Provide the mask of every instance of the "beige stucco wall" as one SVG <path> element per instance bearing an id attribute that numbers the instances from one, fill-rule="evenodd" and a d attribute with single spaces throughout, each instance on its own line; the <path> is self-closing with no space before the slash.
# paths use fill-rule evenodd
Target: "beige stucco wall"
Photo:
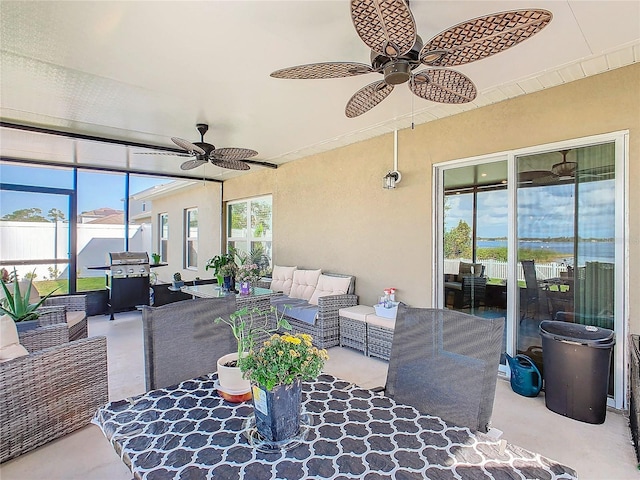
<path id="1" fill-rule="evenodd" d="M 211 182 L 202 183 L 153 199 L 153 252 L 159 251 L 158 238 L 158 219 L 160 213 L 168 213 L 169 223 L 168 266 L 153 269 L 158 275 L 159 281 L 171 282 L 174 272 L 181 272 L 183 280 L 189 281 L 197 278 L 213 278 L 213 272 L 204 270 L 207 260 L 220 252 L 221 248 L 221 194 L 222 184 Z M 183 256 L 184 242 L 184 211 L 188 208 L 198 208 L 198 269 L 185 269 Z"/>
<path id="2" fill-rule="evenodd" d="M 374 304 L 384 287 L 393 286 L 398 289 L 397 298 L 414 306 L 430 306 L 432 301 L 433 242 L 432 201 L 432 165 L 440 162 L 629 129 L 629 179 L 640 178 L 640 63 L 627 67 L 421 125 L 399 132 L 399 169 L 404 177 L 396 190 L 388 191 L 381 189 L 382 176 L 393 166 L 393 133 L 388 134 L 349 146 L 288 163 L 275 170 L 260 171 L 224 182 L 223 197 L 225 201 L 269 193 L 273 195 L 273 221 L 274 263 L 282 265 L 295 265 L 351 274 L 357 276 L 356 291 L 362 304 Z M 640 285 L 640 191 L 632 183 L 629 193 L 629 285 Z M 631 295 L 629 306 L 632 332 L 640 332 L 640 297 Z"/>

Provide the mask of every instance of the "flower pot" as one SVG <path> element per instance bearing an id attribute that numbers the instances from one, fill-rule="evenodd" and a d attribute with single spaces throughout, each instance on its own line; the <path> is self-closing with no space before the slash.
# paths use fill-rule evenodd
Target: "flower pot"
<path id="1" fill-rule="evenodd" d="M 223 280 L 223 287 L 224 291 L 231 291 L 232 289 L 232 277 L 230 276 L 225 276 Z"/>
<path id="2" fill-rule="evenodd" d="M 243 295 L 249 295 L 250 293 L 251 288 L 251 284 L 248 282 L 241 282 L 240 285 L 240 294 Z"/>
<path id="3" fill-rule="evenodd" d="M 19 333 L 22 333 L 35 329 L 39 327 L 39 321 L 40 320 L 36 319 L 35 320 L 31 320 L 16 322 L 16 328 Z"/>
<path id="4" fill-rule="evenodd" d="M 242 395 L 251 391 L 251 386 L 249 380 L 242 379 L 242 373 L 239 367 L 236 366 L 232 367 L 226 365 L 227 363 L 237 361 L 238 357 L 237 351 L 223 356 L 218 359 L 217 364 L 218 381 L 220 386 L 220 390 L 231 395 Z"/>
<path id="5" fill-rule="evenodd" d="M 283 442 L 296 436 L 300 431 L 301 401 L 301 380 L 297 379 L 290 385 L 278 385 L 271 391 L 259 385 L 253 385 L 252 388 L 254 409 L 256 428 L 259 434 L 266 440 L 272 442 Z"/>

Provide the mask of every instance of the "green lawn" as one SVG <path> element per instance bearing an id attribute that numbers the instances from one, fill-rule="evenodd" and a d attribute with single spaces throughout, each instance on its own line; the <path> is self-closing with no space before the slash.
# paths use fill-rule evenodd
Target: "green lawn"
<path id="1" fill-rule="evenodd" d="M 58 280 L 34 280 L 33 283 L 42 297 L 55 290 L 55 295 L 65 294 L 68 293 L 68 281 L 64 279 Z M 78 278 L 77 283 L 77 288 L 78 292 L 98 290 L 102 290 L 106 288 L 106 277 L 88 277 L 86 278 Z"/>

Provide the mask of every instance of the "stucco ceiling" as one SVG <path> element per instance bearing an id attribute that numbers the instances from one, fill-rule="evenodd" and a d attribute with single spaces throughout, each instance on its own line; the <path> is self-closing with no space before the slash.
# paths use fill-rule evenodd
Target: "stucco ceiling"
<path id="1" fill-rule="evenodd" d="M 560 84 L 640 61 L 640 1 L 410 1 L 419 33 L 425 41 L 454 24 L 491 13 L 522 8 L 542 8 L 551 11 L 554 18 L 548 27 L 527 41 L 495 56 L 456 68 L 474 81 L 479 93 L 475 101 L 461 106 L 436 104 L 413 96 L 402 84 L 381 104 L 356 119 L 345 118 L 345 103 L 360 88 L 381 77 L 376 74 L 331 80 L 285 80 L 270 78 L 270 72 L 287 66 L 324 61 L 369 62 L 369 50 L 355 33 L 347 1 L 139 1 L 15 2 L 3 0 L 0 4 L 1 39 L 1 121 L 174 148 L 170 136 L 200 140 L 194 125 L 200 121 L 211 125 L 205 140 L 219 147 L 243 147 L 258 150 L 257 161 L 278 164 L 392 131 Z M 178 168 L 183 159 L 170 155 L 142 155 L 143 148 L 98 147 L 88 142 L 46 139 L 36 135 L 3 128 L 0 134 L 2 155 L 13 158 L 36 157 L 44 160 L 153 172 L 185 174 Z M 208 165 L 186 172 L 197 178 L 225 179 L 242 173 Z M 252 165 L 251 172 L 264 167 Z"/>

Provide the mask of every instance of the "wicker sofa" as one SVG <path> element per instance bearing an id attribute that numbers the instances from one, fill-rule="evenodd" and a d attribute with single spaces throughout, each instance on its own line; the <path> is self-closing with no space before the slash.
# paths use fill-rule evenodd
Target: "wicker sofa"
<path id="1" fill-rule="evenodd" d="M 108 402 L 107 359 L 106 337 L 95 337 L 69 342 L 69 330 L 64 323 L 57 323 L 19 333 L 20 344 L 28 350 L 30 354 L 0 363 L 0 463 L 9 460 L 89 424 L 98 407 Z"/>
<path id="2" fill-rule="evenodd" d="M 293 333 L 305 333 L 312 336 L 314 345 L 320 348 L 326 348 L 339 345 L 340 340 L 339 309 L 356 305 L 359 299 L 355 294 L 355 276 L 332 273 L 324 273 L 320 270 L 308 270 L 291 267 L 274 266 L 271 279 L 267 286 L 263 281 L 262 286 L 266 286 L 278 293 L 271 297 L 271 303 L 273 308 L 272 321 L 275 327 L 276 316 L 284 315 L 285 319 L 291 324 Z"/>

